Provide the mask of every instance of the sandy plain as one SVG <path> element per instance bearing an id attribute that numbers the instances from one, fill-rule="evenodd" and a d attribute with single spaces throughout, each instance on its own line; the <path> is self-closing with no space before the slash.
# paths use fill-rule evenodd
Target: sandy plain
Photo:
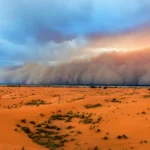
<path id="1" fill-rule="evenodd" d="M 150 150 L 150 91 L 148 88 L 128 87 L 108 88 L 72 87 L 73 88 L 61 87 L 0 87 L 0 150 L 51 150 L 55 149 L 62 150 L 128 150 L 132 149 L 139 150 Z"/>

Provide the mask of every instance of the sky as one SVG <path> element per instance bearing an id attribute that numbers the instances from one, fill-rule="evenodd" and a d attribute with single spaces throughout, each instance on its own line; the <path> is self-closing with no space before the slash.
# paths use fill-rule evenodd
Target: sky
<path id="1" fill-rule="evenodd" d="M 73 0 L 12 0 L 14 1 L 6 0 L 0 0 L 0 69 L 9 68 L 19 68 L 17 67 L 30 64 L 47 65 L 53 66 L 78 60 L 85 60 L 107 53 L 115 51 L 116 52 L 128 52 L 149 49 L 150 47 L 150 0 L 112 0 L 114 1 L 106 0 L 79 0 L 81 1 Z"/>
<path id="2" fill-rule="evenodd" d="M 55 63 L 70 60 L 79 57 L 83 57 L 100 52 L 118 48 L 123 49 L 127 49 L 124 47 L 115 45 L 117 43 L 115 39 L 122 41 L 121 36 L 129 37 L 128 34 L 133 34 L 138 29 L 143 30 L 144 27 L 148 28 L 150 21 L 150 0 L 115 0 L 111 1 L 107 0 L 82 0 L 78 1 L 74 0 L 15 0 L 12 1 L 8 0 L 0 0 L 0 66 L 17 65 L 27 63 Z M 109 47 L 108 46 L 111 40 L 114 40 L 114 45 L 115 46 Z M 130 38 L 129 40 L 125 45 L 130 43 Z M 128 48 L 129 50 L 131 45 L 130 44 Z"/>

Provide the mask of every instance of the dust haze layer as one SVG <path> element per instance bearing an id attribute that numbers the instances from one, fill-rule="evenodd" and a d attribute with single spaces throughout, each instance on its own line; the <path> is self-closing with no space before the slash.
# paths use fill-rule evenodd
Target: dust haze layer
<path id="1" fill-rule="evenodd" d="M 63 63 L 51 66 L 47 65 L 35 64 L 28 64 L 23 66 L 6 68 L 0 71 L 0 83 L 21 84 L 91 84 L 114 85 L 150 85 L 150 49 L 146 49 L 144 50 L 135 51 L 129 52 L 106 52 L 99 55 L 99 56 L 88 59 L 76 60 L 70 61 L 72 62 Z"/>

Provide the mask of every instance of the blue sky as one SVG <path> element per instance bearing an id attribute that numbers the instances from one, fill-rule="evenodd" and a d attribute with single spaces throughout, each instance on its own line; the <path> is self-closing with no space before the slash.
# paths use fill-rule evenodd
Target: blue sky
<path id="1" fill-rule="evenodd" d="M 98 34 L 99 36 L 104 35 L 109 35 L 116 34 L 125 33 L 138 27 L 149 24 L 150 20 L 150 0 L 112 0 L 114 1 L 106 0 L 79 0 L 81 1 L 73 0 L 12 0 L 0 0 L 0 67 L 11 65 L 18 65 L 31 62 L 42 63 L 51 62 L 64 61 L 68 60 L 74 56 L 80 56 L 82 48 L 83 50 L 90 42 L 89 37 L 92 35 Z"/>

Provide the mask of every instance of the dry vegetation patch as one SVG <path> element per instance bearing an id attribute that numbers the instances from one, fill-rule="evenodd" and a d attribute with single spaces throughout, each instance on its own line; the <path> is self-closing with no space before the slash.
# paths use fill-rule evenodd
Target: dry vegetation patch
<path id="1" fill-rule="evenodd" d="M 78 112 L 74 112 L 70 111 L 66 113 L 62 113 L 60 110 L 59 113 L 54 113 L 46 120 L 40 123 L 36 123 L 35 121 L 28 121 L 25 119 L 23 119 L 20 121 L 21 125 L 19 124 L 16 125 L 17 129 L 18 132 L 19 130 L 19 129 L 27 134 L 29 138 L 31 138 L 33 142 L 34 142 L 47 148 L 56 149 L 56 148 L 64 146 L 64 144 L 71 141 L 75 141 L 75 138 L 72 138 L 72 136 L 75 136 L 73 131 L 74 130 L 70 131 L 72 129 L 76 129 L 76 127 L 71 125 L 68 126 L 68 122 L 71 122 L 74 118 L 78 119 L 78 124 L 94 124 L 101 123 L 99 122 L 103 119 L 100 116 L 96 117 L 91 113 L 87 113 L 83 112 L 83 113 Z M 54 124 L 58 121 L 63 121 L 65 125 L 66 126 L 60 127 Z M 75 134 L 79 135 L 83 133 L 79 130 L 77 130 Z M 66 134 L 66 129 L 69 132 L 67 133 Z M 97 130 L 97 132 L 100 132 L 100 130 Z"/>
<path id="2" fill-rule="evenodd" d="M 25 104 L 25 105 L 30 106 L 38 106 L 42 105 L 51 104 L 43 100 L 37 99 L 39 100 L 32 100 L 26 103 Z"/>
<path id="3" fill-rule="evenodd" d="M 95 108 L 103 106 L 102 105 L 98 103 L 99 104 L 88 104 L 83 106 L 88 109 L 91 108 Z"/>

